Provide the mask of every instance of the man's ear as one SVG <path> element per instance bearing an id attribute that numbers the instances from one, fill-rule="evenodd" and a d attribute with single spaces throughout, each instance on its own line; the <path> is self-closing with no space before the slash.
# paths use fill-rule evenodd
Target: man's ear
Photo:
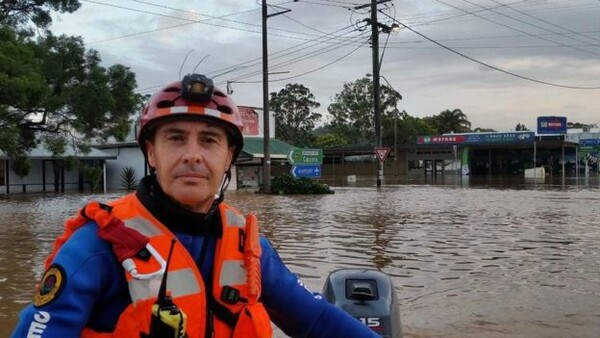
<path id="1" fill-rule="evenodd" d="M 153 143 L 147 140 L 145 142 L 146 147 L 146 151 L 148 163 L 150 167 L 155 168 L 156 168 L 156 164 L 155 153 L 154 155 L 155 149 Z"/>
<path id="2" fill-rule="evenodd" d="M 228 155 L 227 162 L 226 160 L 227 165 L 225 169 L 225 171 L 229 170 L 233 164 L 232 162 L 235 151 L 235 146 L 232 146 L 228 148 Z"/>

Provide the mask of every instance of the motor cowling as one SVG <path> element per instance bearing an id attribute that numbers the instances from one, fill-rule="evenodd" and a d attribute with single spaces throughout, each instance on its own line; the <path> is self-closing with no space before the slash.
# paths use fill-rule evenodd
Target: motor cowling
<path id="1" fill-rule="evenodd" d="M 399 308 L 393 283 L 390 277 L 386 274 L 377 270 L 367 269 L 341 269 L 331 272 L 328 276 L 323 289 L 323 295 L 327 301 L 342 309 L 356 318 L 381 336 L 387 338 L 401 338 L 402 334 Z"/>

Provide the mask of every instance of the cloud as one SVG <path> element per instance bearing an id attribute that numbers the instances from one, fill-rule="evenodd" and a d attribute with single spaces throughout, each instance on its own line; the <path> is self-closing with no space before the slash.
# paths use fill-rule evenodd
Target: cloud
<path id="1" fill-rule="evenodd" d="M 600 86 L 600 19 L 600 3 L 587 0 L 559 1 L 528 1 L 502 6 L 488 0 L 451 1 L 395 0 L 380 7 L 385 14 L 378 13 L 382 23 L 391 15 L 426 37 L 405 29 L 388 37 L 380 33 L 381 73 L 403 97 L 399 107 L 416 116 L 430 116 L 446 109 L 462 108 L 475 126 L 506 130 L 521 122 L 533 127 L 537 115 L 564 115 L 573 120 L 589 123 L 600 123 L 600 115 L 595 111 L 600 104 L 599 90 L 576 90 L 545 85 L 507 74 L 468 59 L 468 57 L 526 78 L 561 85 L 587 87 Z M 234 98 L 238 104 L 262 106 L 262 28 L 260 5 L 253 1 L 231 0 L 182 1 L 175 4 L 171 1 L 154 1 L 155 6 L 134 1 L 120 2 L 104 0 L 110 6 L 84 2 L 82 8 L 74 14 L 60 16 L 53 27 L 57 32 L 83 36 L 89 47 L 99 50 L 105 64 L 122 63 L 135 71 L 141 90 L 155 87 L 177 79 L 180 67 L 185 74 L 194 70 L 216 76 L 215 81 L 223 87 L 227 81 L 233 80 Z M 271 80 L 292 77 L 288 80 L 269 83 L 270 92 L 278 90 L 288 83 L 301 83 L 310 89 L 321 104 L 320 112 L 324 114 L 332 99 L 344 85 L 372 72 L 372 54 L 368 42 L 370 30 L 363 20 L 369 17 L 368 10 L 352 10 L 356 2 L 313 0 L 309 2 L 287 2 L 269 9 L 270 15 L 289 7 L 290 12 L 267 19 L 270 71 L 286 71 L 290 73 L 269 75 Z M 206 20 L 201 23 L 190 23 L 190 20 Z M 443 44 L 446 49 L 427 39 Z"/>

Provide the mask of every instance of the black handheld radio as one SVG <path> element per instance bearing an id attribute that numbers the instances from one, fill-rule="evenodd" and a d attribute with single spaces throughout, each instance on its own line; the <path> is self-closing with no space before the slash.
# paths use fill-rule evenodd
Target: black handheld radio
<path id="1" fill-rule="evenodd" d="M 167 278 L 169 265 L 176 240 L 173 238 L 167 259 L 165 271 L 161 283 L 157 300 L 152 307 L 152 313 L 149 338 L 183 338 L 187 337 L 186 332 L 186 325 L 187 317 L 185 313 L 179 309 L 177 305 L 173 301 L 172 297 L 167 294 Z"/>

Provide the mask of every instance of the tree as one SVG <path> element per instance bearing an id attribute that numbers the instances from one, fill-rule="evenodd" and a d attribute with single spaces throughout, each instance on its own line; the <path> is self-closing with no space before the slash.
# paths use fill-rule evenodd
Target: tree
<path id="1" fill-rule="evenodd" d="M 385 124 L 393 127 L 389 128 L 384 128 L 383 140 L 383 144 L 395 146 L 396 145 L 403 145 L 416 144 L 417 136 L 422 135 L 430 135 L 436 133 L 435 127 L 431 126 L 423 119 L 409 115 L 405 110 L 397 113 L 396 121 L 386 121 Z M 394 125 L 396 129 L 394 134 Z"/>
<path id="2" fill-rule="evenodd" d="M 36 26 L 40 28 L 46 28 L 53 22 L 49 11 L 57 11 L 61 13 L 71 13 L 77 10 L 81 5 L 80 0 L 4 0 L 0 2 L 0 25 L 3 25 L 15 28 L 21 28 L 27 25 L 30 21 Z"/>
<path id="3" fill-rule="evenodd" d="M 432 117 L 426 118 L 426 121 L 433 125 L 435 125 L 439 134 L 443 134 L 453 132 L 457 133 L 461 133 L 470 131 L 471 123 L 468 119 L 466 115 L 459 109 L 455 109 L 451 111 L 447 110 L 443 111 L 436 115 Z"/>
<path id="4" fill-rule="evenodd" d="M 308 146 L 311 141 L 311 130 L 315 128 L 315 123 L 320 120 L 321 115 L 313 110 L 320 107 L 320 103 L 316 102 L 314 96 L 307 87 L 300 84 L 288 84 L 277 93 L 271 93 L 269 104 L 274 113 L 276 124 L 276 133 L 278 137 L 287 142 L 299 146 Z"/>
<path id="5" fill-rule="evenodd" d="M 349 144 L 376 144 L 374 125 L 373 98 L 373 83 L 370 78 L 366 77 L 350 83 L 345 83 L 341 92 L 335 95 L 333 103 L 329 105 L 328 110 L 333 119 L 330 125 L 331 128 L 342 135 L 346 135 Z M 380 86 L 380 105 L 382 121 L 392 118 L 398 102 L 401 98 L 400 94 L 388 86 Z"/>
<path id="6" fill-rule="evenodd" d="M 79 152 L 89 151 L 91 142 L 104 142 L 109 136 L 113 136 L 118 140 L 123 140 L 128 132 L 130 115 L 139 110 L 139 97 L 133 91 L 137 85 L 134 74 L 126 66 L 114 65 L 106 69 L 100 65 L 101 60 L 99 54 L 93 50 L 86 51 L 82 39 L 78 37 L 55 36 L 48 32 L 47 36 L 34 39 L 27 34 L 18 32 L 3 26 L 0 30 L 0 101 L 0 129 L 10 137 L 0 138 L 0 149 L 6 153 L 13 159 L 23 158 L 25 153 L 34 146 L 41 143 L 55 155 L 61 155 L 67 146 L 53 147 L 53 144 L 64 143 Z M 26 174 L 28 169 L 20 172 Z"/>
<path id="7" fill-rule="evenodd" d="M 492 128 L 487 128 L 477 127 L 472 130 L 474 132 L 497 132 L 496 130 Z"/>
<path id="8" fill-rule="evenodd" d="M 524 124 L 518 123 L 517 124 L 515 127 L 515 131 L 529 131 L 529 130 Z"/>
<path id="9" fill-rule="evenodd" d="M 316 148 L 320 148 L 340 146 L 346 145 L 347 141 L 345 137 L 336 133 L 329 133 L 316 136 L 314 141 L 311 146 Z"/>
<path id="10" fill-rule="evenodd" d="M 580 129 L 586 127 L 592 128 L 596 128 L 599 126 L 596 124 L 586 124 L 578 122 L 567 122 L 567 128 L 573 128 Z"/>

